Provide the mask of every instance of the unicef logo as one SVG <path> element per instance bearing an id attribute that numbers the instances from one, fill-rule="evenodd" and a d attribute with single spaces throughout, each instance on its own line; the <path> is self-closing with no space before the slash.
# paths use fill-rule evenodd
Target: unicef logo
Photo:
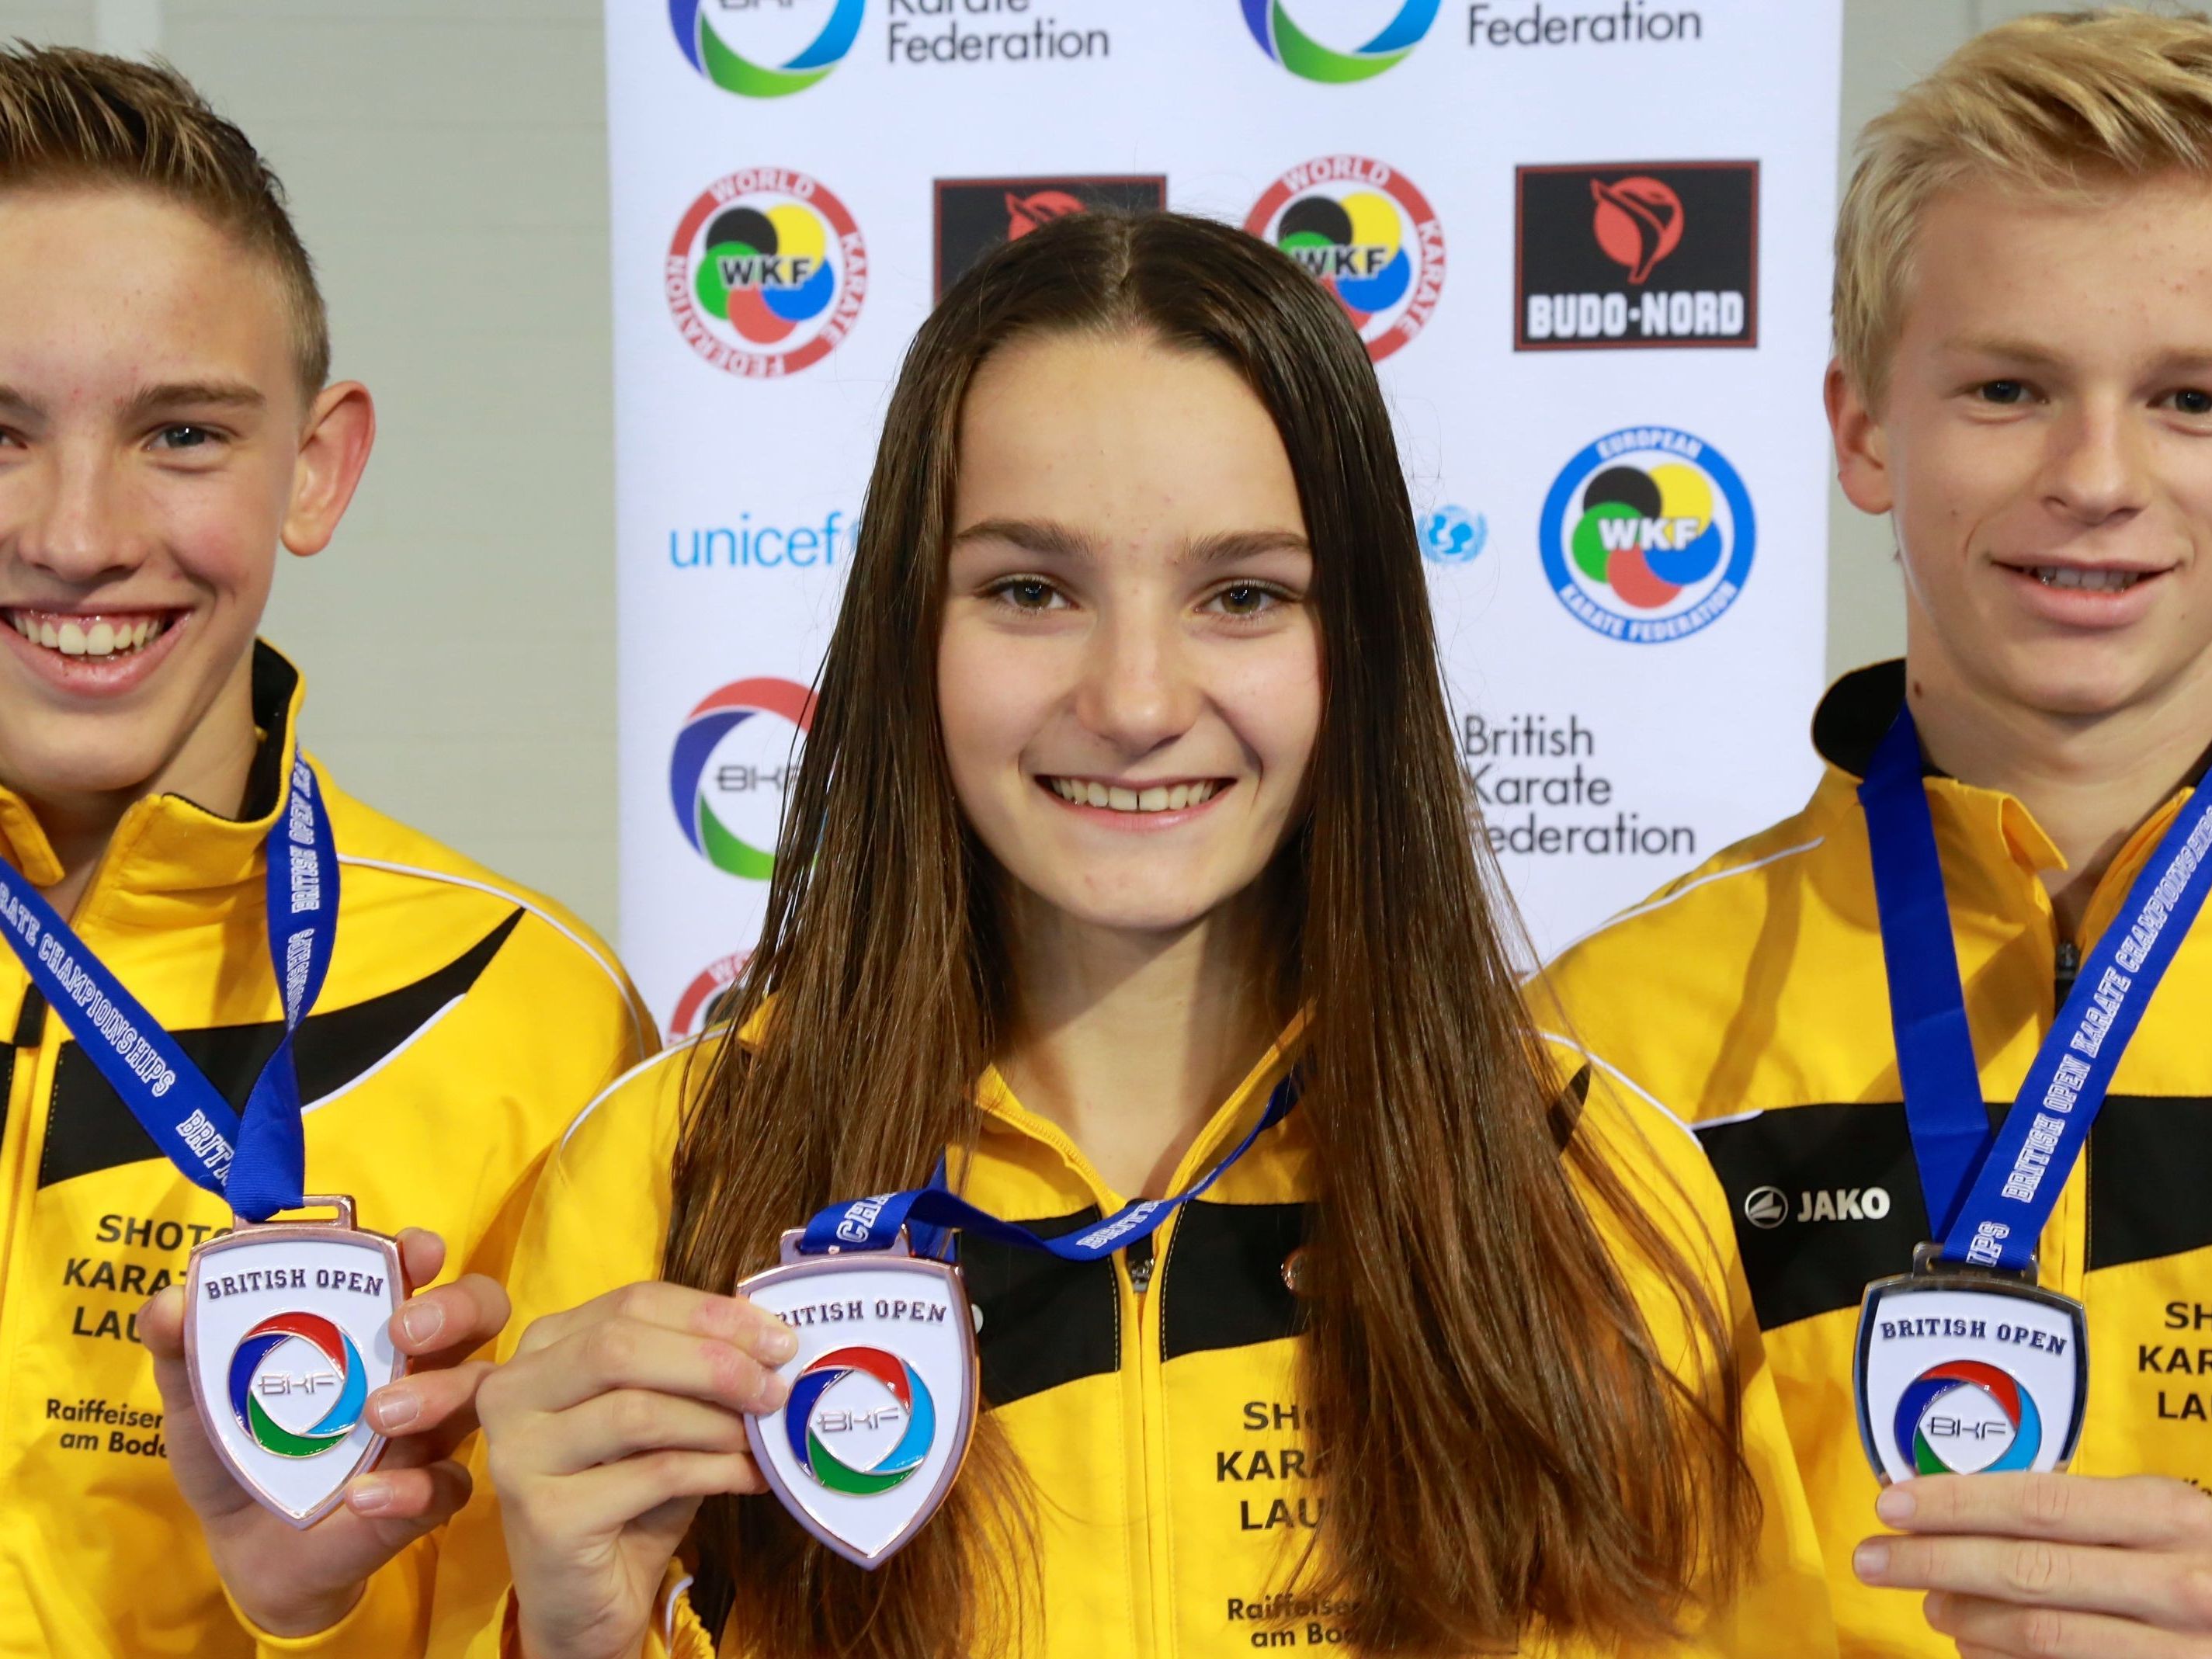
<path id="1" fill-rule="evenodd" d="M 2033 1397 L 2012 1376 L 1992 1364 L 1975 1360 L 1952 1360 L 1930 1367 L 1907 1386 L 1900 1397 L 1893 1424 L 1897 1449 L 1918 1474 L 2001 1472 L 2031 1468 L 2041 1444 L 2041 1419 Z"/>
<path id="2" fill-rule="evenodd" d="M 1471 562 L 1481 553 L 1487 541 L 1486 520 L 1462 507 L 1449 504 L 1422 517 L 1419 530 L 1424 555 L 1432 562 L 1448 565 Z"/>
<path id="3" fill-rule="evenodd" d="M 936 1413 L 930 1391 L 913 1366 L 883 1350 L 850 1346 L 825 1354 L 806 1367 L 795 1380 L 784 1410 L 784 1425 L 793 1457 L 820 1484 L 831 1491 L 862 1497 L 886 1492 L 905 1482 L 923 1464 L 936 1438 Z"/>
<path id="4" fill-rule="evenodd" d="M 810 88 L 826 76 L 849 52 L 859 33 L 866 0 L 837 0 L 817 33 L 778 65 L 741 52 L 731 41 L 731 35 L 743 33 L 750 44 L 757 33 L 765 38 L 790 20 L 781 15 L 790 0 L 772 15 L 763 0 L 670 0 L 670 15 L 678 42 L 693 68 L 719 88 L 740 95 L 759 98 L 782 96 Z M 770 19 L 757 31 L 750 25 L 762 14 Z"/>
<path id="5" fill-rule="evenodd" d="M 264 1317 L 246 1333 L 233 1352 L 228 1377 L 229 1402 L 240 1425 L 259 1449 L 279 1456 L 306 1459 L 343 1443 L 360 1421 L 368 1390 L 362 1359 L 350 1339 L 326 1317 L 304 1312 L 289 1312 Z"/>
<path id="6" fill-rule="evenodd" d="M 1757 526 L 1750 497 L 1734 467 L 1700 438 L 1671 428 L 1650 426 L 1613 432 L 1586 447 L 1563 468 L 1544 501 L 1540 532 L 1542 567 L 1557 598 L 1580 623 L 1607 637 L 1633 643 L 1664 643 L 1701 631 L 1734 605 L 1752 570 Z"/>
<path id="7" fill-rule="evenodd" d="M 784 678 L 762 678 L 733 682 L 710 694 L 689 713 L 672 748 L 670 772 L 671 799 L 678 826 L 692 849 L 724 872 L 753 880 L 769 880 L 775 866 L 774 845 L 783 793 L 793 769 L 788 739 L 779 742 L 771 727 L 765 747 L 757 744 L 743 754 L 718 756 L 726 738 L 763 714 L 777 716 L 802 735 L 810 728 L 814 700 L 806 689 Z M 732 824 L 742 812 L 743 829 Z"/>
<path id="8" fill-rule="evenodd" d="M 1241 0 L 1245 21 L 1255 40 L 1267 55 L 1295 75 L 1319 83 L 1343 83 L 1365 80 L 1382 73 L 1406 58 L 1425 35 L 1438 14 L 1441 0 L 1405 0 L 1389 21 L 1365 43 L 1348 52 L 1323 46 L 1303 31 L 1290 16 L 1284 0 Z"/>

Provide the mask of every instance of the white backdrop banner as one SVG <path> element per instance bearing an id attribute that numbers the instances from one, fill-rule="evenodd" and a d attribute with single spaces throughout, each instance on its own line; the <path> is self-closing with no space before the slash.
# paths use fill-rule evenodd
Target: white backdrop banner
<path id="1" fill-rule="evenodd" d="M 988 248 L 1051 217 L 1103 204 L 1171 207 L 1237 222 L 1289 251 L 1346 307 L 1376 362 L 1400 429 L 1469 770 L 1506 874 L 1545 952 L 1801 802 L 1817 770 L 1805 736 L 1823 665 L 1826 485 L 1821 406 L 1838 115 L 1841 0 L 609 0 L 607 9 L 617 397 L 623 955 L 670 1029 L 690 1030 L 757 935 L 784 789 L 852 546 L 874 438 L 902 351 L 939 290 Z"/>

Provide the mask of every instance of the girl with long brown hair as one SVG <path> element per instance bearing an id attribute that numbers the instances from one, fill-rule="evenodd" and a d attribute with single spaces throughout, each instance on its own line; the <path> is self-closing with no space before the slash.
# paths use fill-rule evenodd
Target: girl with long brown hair
<path id="1" fill-rule="evenodd" d="M 917 335 L 894 393 L 778 854 L 763 936 L 715 1032 L 635 1074 L 580 1120 L 549 1170 L 517 1255 L 518 1336 L 480 1398 L 513 1590 L 501 1605 L 489 1504 L 473 1505 L 444 1547 L 433 1650 L 475 1639 L 541 1659 L 657 1653 L 786 1656 L 1171 1655 L 1324 1644 L 1369 1654 L 1832 1653 L 1820 1572 L 1712 1182 L 1691 1140 L 1646 1105 L 1620 1102 L 1545 1050 L 1520 1002 L 1447 713 L 1409 502 L 1374 371 L 1335 303 L 1282 254 L 1223 225 L 1159 215 L 1069 217 L 1007 246 L 959 282 Z M 762 1492 L 741 1417 L 783 1404 L 795 1336 L 732 1289 L 778 1261 L 781 1236 L 832 1203 L 942 1180 L 982 1209 L 1058 1236 L 1196 1183 L 1261 1123 L 1249 1150 L 1155 1231 L 1100 1261 L 1061 1261 L 970 1233 L 957 1250 L 977 1312 L 983 1412 L 946 1506 L 876 1571 L 840 1559 Z"/>

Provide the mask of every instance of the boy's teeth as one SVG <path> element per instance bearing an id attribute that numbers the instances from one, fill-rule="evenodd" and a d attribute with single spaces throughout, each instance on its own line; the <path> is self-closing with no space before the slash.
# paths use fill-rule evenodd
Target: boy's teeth
<path id="1" fill-rule="evenodd" d="M 27 641 L 66 656 L 103 659 L 142 647 L 166 629 L 166 619 L 143 618 L 125 623 L 102 617 L 87 624 L 70 618 L 56 623 L 52 617 L 34 619 L 21 612 L 9 612 L 9 623 Z"/>
<path id="2" fill-rule="evenodd" d="M 1105 786 L 1099 782 L 1055 777 L 1049 781 L 1054 793 L 1071 804 L 1091 805 L 1121 812 L 1146 813 L 1180 810 L 1201 804 L 1216 793 L 1217 786 L 1212 782 L 1156 787 L 1141 790 Z"/>
<path id="3" fill-rule="evenodd" d="M 2140 573 L 2106 569 L 2090 569 L 2070 567 L 2038 568 L 2033 573 L 2045 586 L 2100 592 L 2121 592 L 2131 587 L 2140 578 Z"/>

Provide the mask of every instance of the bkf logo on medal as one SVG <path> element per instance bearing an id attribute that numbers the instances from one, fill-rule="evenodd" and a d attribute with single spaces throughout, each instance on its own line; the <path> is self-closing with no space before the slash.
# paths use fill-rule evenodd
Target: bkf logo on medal
<path id="1" fill-rule="evenodd" d="M 281 1457 L 312 1457 L 343 1443 L 360 1421 L 368 1391 L 366 1370 L 353 1340 L 327 1317 L 303 1311 L 287 1311 L 264 1317 L 247 1330 L 234 1350 L 228 1367 L 227 1397 L 238 1423 L 259 1449 Z"/>
<path id="2" fill-rule="evenodd" d="M 1438 15 L 1441 0 L 1392 0 L 1386 17 L 1376 29 L 1371 17 L 1358 33 L 1363 38 L 1358 45 L 1325 45 L 1292 19 L 1288 0 L 1241 0 L 1244 20 L 1254 39 L 1267 56 L 1294 74 L 1316 82 L 1339 84 L 1370 79 L 1402 62 L 1423 40 Z M 1316 10 L 1343 10 L 1341 0 L 1303 0 L 1300 9 L 1311 16 Z"/>
<path id="3" fill-rule="evenodd" d="M 1556 597 L 1580 623 L 1607 637 L 1634 643 L 1664 643 L 1701 631 L 1723 615 L 1740 596 L 1753 565 L 1757 527 L 1750 498 L 1736 471 L 1717 450 L 1693 434 L 1663 427 L 1638 427 L 1612 433 L 1591 444 L 1568 463 L 1551 487 L 1543 507 L 1540 533 L 1543 569 Z"/>
<path id="4" fill-rule="evenodd" d="M 851 1495 L 869 1496 L 901 1486 L 921 1467 L 936 1439 L 936 1413 L 933 1396 L 915 1368 L 902 1359 L 873 1346 L 853 1346 L 824 1354 L 801 1370 L 793 1382 L 784 1414 L 785 1430 L 794 1461 L 825 1488 Z"/>
<path id="5" fill-rule="evenodd" d="M 807 689 L 787 679 L 763 677 L 732 682 L 708 695 L 687 715 L 672 746 L 670 772 L 671 799 L 678 827 L 693 850 L 724 872 L 750 880 L 768 880 L 773 872 L 784 795 L 797 770 L 794 749 L 810 727 L 815 701 Z"/>
<path id="6" fill-rule="evenodd" d="M 866 0 L 670 0 L 668 9 L 678 44 L 693 69 L 719 88 L 745 97 L 766 98 L 787 95 L 813 86 L 830 74 L 853 48 L 862 21 Z"/>
<path id="7" fill-rule="evenodd" d="M 1378 161 L 1341 154 L 1310 161 L 1285 172 L 1261 198 L 1247 217 L 1245 230 L 1280 247 L 1337 299 L 1357 329 L 1372 360 L 1379 362 L 1403 346 L 1429 324 L 1444 280 L 1446 255 L 1443 227 L 1424 195 L 1409 179 Z"/>
<path id="8" fill-rule="evenodd" d="M 826 357 L 849 333 L 862 307 L 868 282 L 865 240 L 844 204 L 818 180 L 786 168 L 745 169 L 717 180 L 693 202 L 677 227 L 665 258 L 665 287 L 672 313 L 686 342 L 706 361 L 727 373 L 747 377 L 780 376 L 797 372 Z"/>
<path id="9" fill-rule="evenodd" d="M 2006 1371 L 1985 1361 L 1961 1358 L 1931 1365 L 1903 1389 L 1895 1414 L 1893 1430 L 1899 1451 L 1917 1474 L 2002 1472 L 2032 1468 L 2042 1443 L 2042 1421 L 2033 1395 Z"/>

